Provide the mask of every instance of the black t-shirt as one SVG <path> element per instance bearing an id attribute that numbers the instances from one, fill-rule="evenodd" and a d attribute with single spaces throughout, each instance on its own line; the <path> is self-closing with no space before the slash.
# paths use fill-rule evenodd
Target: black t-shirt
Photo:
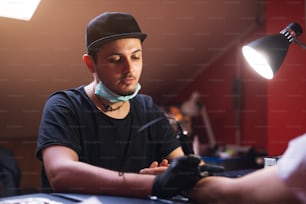
<path id="1" fill-rule="evenodd" d="M 45 105 L 40 126 L 36 154 L 38 159 L 42 160 L 41 150 L 46 147 L 54 144 L 66 146 L 74 150 L 78 155 L 80 161 L 101 167 L 121 172 L 139 172 L 140 169 L 148 167 L 152 161 L 160 161 L 176 148 L 180 145 L 172 128 L 168 120 L 153 101 L 151 97 L 140 94 L 130 100 L 131 108 L 127 116 L 123 119 L 117 119 L 111 118 L 100 112 L 86 94 L 83 85 L 79 88 L 57 92 L 50 96 Z M 44 165 L 42 168 L 42 187 L 44 190 L 49 189 L 49 183 L 44 170 Z"/>

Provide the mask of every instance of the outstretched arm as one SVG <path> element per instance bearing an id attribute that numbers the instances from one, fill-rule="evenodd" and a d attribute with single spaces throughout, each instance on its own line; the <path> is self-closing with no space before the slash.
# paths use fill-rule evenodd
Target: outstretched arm
<path id="1" fill-rule="evenodd" d="M 276 167 L 271 167 L 263 169 L 239 178 L 231 179 L 233 178 L 217 177 L 208 177 L 200 180 L 196 185 L 193 190 L 191 194 L 191 198 L 198 203 L 231 203 L 235 204 L 244 203 L 258 203 L 262 204 L 279 203 L 289 204 L 294 203 L 298 204 L 299 202 L 297 199 L 281 180 L 278 176 L 276 171 Z"/>

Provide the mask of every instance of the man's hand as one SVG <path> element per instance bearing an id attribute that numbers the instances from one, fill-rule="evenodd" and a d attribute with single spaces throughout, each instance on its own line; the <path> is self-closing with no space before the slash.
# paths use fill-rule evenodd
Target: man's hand
<path id="1" fill-rule="evenodd" d="M 183 156 L 178 158 L 174 160 L 165 172 L 160 175 L 156 176 L 156 177 L 153 183 L 152 191 L 152 195 L 162 198 L 169 198 L 173 196 L 177 195 L 185 191 L 189 191 L 201 177 L 199 166 L 201 159 L 193 155 L 188 156 Z"/>
<path id="2" fill-rule="evenodd" d="M 157 161 L 152 162 L 149 168 L 147 168 L 141 169 L 139 173 L 141 174 L 145 174 L 158 175 L 166 171 L 169 165 L 169 164 L 168 160 L 164 159 L 159 165 Z"/>

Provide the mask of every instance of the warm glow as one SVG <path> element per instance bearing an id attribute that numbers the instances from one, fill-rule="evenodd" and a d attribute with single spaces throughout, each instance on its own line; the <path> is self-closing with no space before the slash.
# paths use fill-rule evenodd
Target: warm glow
<path id="1" fill-rule="evenodd" d="M 262 54 L 258 52 L 254 49 L 248 46 L 243 46 L 242 51 L 245 58 L 250 65 L 256 72 L 262 76 L 267 79 L 272 79 L 273 77 L 273 73 L 271 68 L 266 59 Z"/>
<path id="2" fill-rule="evenodd" d="M 17 19 L 24 20 L 30 20 L 40 2 L 40 0 L 0 0 L 0 17 L 4 17 Z"/>

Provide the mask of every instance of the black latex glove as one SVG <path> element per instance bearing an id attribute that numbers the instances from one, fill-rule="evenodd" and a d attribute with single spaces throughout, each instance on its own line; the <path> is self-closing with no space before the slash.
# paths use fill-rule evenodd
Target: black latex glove
<path id="1" fill-rule="evenodd" d="M 169 198 L 180 194 L 185 191 L 189 191 L 201 177 L 200 169 L 199 168 L 200 158 L 193 155 L 183 156 L 178 158 L 173 161 L 165 172 L 160 175 L 156 176 L 153 183 L 152 191 L 152 195 L 156 196 L 160 198 Z"/>

